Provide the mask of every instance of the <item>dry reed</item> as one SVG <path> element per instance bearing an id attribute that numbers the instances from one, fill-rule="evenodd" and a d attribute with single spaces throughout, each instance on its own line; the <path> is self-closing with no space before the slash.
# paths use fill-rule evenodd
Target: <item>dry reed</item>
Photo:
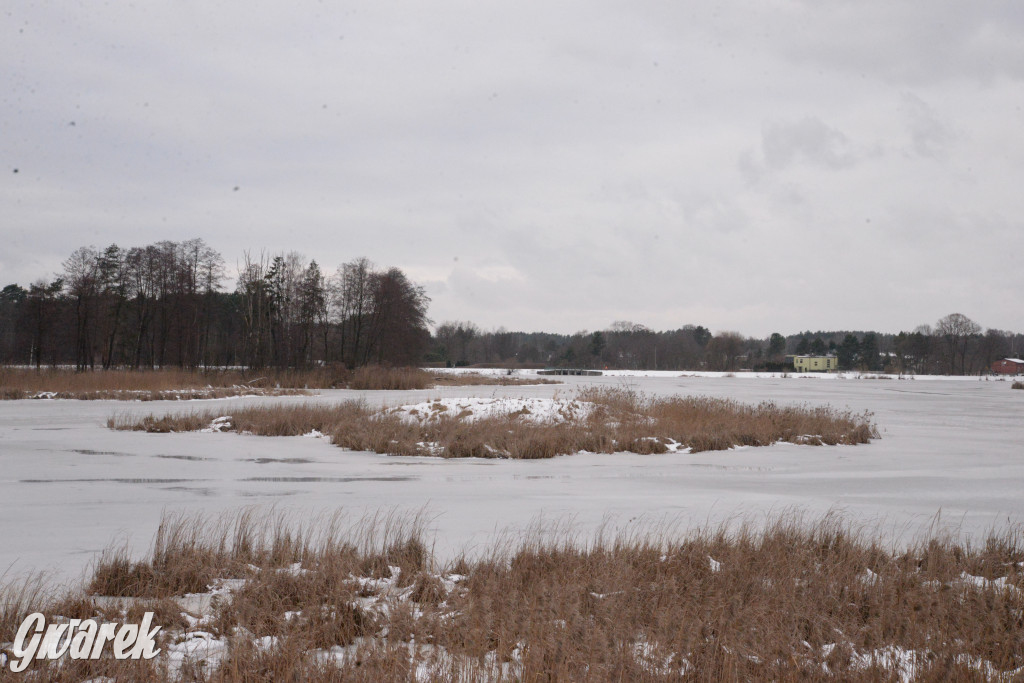
<path id="1" fill-rule="evenodd" d="M 355 370 L 349 383 L 349 388 L 357 390 L 405 390 L 426 389 L 432 385 L 432 378 L 430 374 L 418 368 L 408 367 L 397 367 L 365 366 Z"/>
<path id="2" fill-rule="evenodd" d="M 164 647 L 201 635 L 222 644 L 224 657 L 188 659 L 170 669 L 167 662 L 35 662 L 25 679 L 0 670 L 0 680 L 80 681 L 98 675 L 137 681 L 368 680 L 445 680 L 740 681 L 1019 680 L 1024 673 L 1024 546 L 1019 525 L 974 544 L 951 537 L 929 536 L 907 548 L 896 548 L 833 515 L 813 520 L 792 512 L 768 520 L 762 525 L 742 524 L 682 532 L 636 527 L 617 534 L 582 535 L 565 526 L 495 544 L 475 559 L 462 557 L 442 567 L 429 554 L 421 518 L 387 514 L 349 526 L 338 516 L 297 523 L 282 514 L 258 515 L 246 510 L 230 519 L 165 518 L 149 558 L 137 562 L 162 590 L 191 590 L 193 583 L 178 578 L 183 566 L 212 571 L 211 586 L 236 581 L 203 612 L 184 617 L 171 600 L 131 599 L 118 611 L 104 611 L 87 595 L 34 606 L 21 599 L 16 612 L 39 608 L 51 616 L 94 616 L 130 623 L 148 609 L 165 628 Z M 132 568 L 118 595 L 151 595 Z M 0 622 L 0 643 L 12 639 L 14 621 Z M 119 572 L 123 563 L 98 565 L 97 574 Z"/>
<path id="3" fill-rule="evenodd" d="M 563 384 L 560 381 L 537 377 L 518 377 L 506 374 L 502 375 L 484 374 L 475 372 L 455 373 L 438 373 L 431 373 L 434 386 L 512 386 L 558 384 Z"/>
<path id="4" fill-rule="evenodd" d="M 496 377 L 473 373 L 431 373 L 418 368 L 367 366 L 351 372 L 338 364 L 312 369 L 262 370 L 212 369 L 191 370 L 174 368 L 147 370 L 121 369 L 86 371 L 56 368 L 29 369 L 0 366 L 0 401 L 35 398 L 94 400 L 184 400 L 218 398 L 247 395 L 302 395 L 314 390 L 345 388 L 361 390 L 396 390 L 423 389 L 435 386 L 545 384 L 551 381 L 536 378 Z"/>
<path id="5" fill-rule="evenodd" d="M 525 378 L 506 375 L 487 375 L 473 372 L 459 373 L 433 372 L 413 367 L 364 366 L 356 370 L 349 381 L 348 388 L 358 390 L 418 390 L 441 386 L 467 386 L 490 385 L 513 386 L 545 384 L 555 384 L 559 382 L 533 377 Z"/>
<path id="6" fill-rule="evenodd" d="M 397 455 L 438 455 L 444 457 L 546 458 L 583 451 L 609 453 L 623 450 L 648 455 L 688 447 L 692 452 L 727 449 L 736 446 L 764 446 L 781 441 L 811 445 L 860 444 L 879 437 L 869 413 L 855 414 L 825 406 L 784 406 L 768 402 L 750 406 L 733 400 L 704 397 L 653 398 L 622 388 L 585 388 L 558 419 L 534 420 L 524 411 L 468 419 L 469 415 L 438 412 L 429 419 L 413 420 L 393 411 L 373 410 L 362 400 L 330 405 L 257 406 L 237 409 L 231 416 L 219 416 L 211 412 L 144 417 L 116 416 L 107 421 L 111 429 L 151 431 L 193 431 L 211 426 L 214 419 L 221 419 L 216 428 L 269 436 L 295 436 L 317 431 L 331 437 L 332 443 L 345 448 Z M 590 406 L 589 412 L 577 407 Z"/>
<path id="7" fill-rule="evenodd" d="M 43 398 L 94 400 L 183 400 L 201 398 L 219 398 L 241 395 L 290 395 L 307 393 L 309 389 L 331 388 L 339 381 L 337 370 L 321 369 L 306 371 L 189 370 L 182 369 L 136 370 L 122 369 L 87 371 L 79 372 L 71 369 L 45 368 L 38 370 L 0 366 L 0 399 Z"/>

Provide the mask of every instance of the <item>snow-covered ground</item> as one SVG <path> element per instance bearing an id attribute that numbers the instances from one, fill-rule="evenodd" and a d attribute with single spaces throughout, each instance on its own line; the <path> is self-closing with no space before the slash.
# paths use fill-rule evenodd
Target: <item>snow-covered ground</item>
<path id="1" fill-rule="evenodd" d="M 33 400 L 0 402 L 0 572 L 10 576 L 46 569 L 56 580 L 76 580 L 107 544 L 128 542 L 137 552 L 145 552 L 163 511 L 219 511 L 254 505 L 309 511 L 345 509 L 355 517 L 380 508 L 427 509 L 441 554 L 487 546 L 501 530 L 526 528 L 538 519 L 573 521 L 582 529 L 670 520 L 686 526 L 801 508 L 815 515 L 835 508 L 904 542 L 923 532 L 940 512 L 939 523 L 975 535 L 1024 521 L 1024 391 L 1012 391 L 1008 382 L 971 379 L 825 381 L 790 377 L 715 377 L 660 373 L 655 376 L 567 377 L 565 385 L 456 387 L 410 392 L 329 391 L 314 397 L 246 398 L 184 402 L 53 401 Z M 272 402 L 337 401 L 362 396 L 372 405 L 402 406 L 460 397 L 572 399 L 575 385 L 625 385 L 653 394 L 701 394 L 757 402 L 825 404 L 874 412 L 883 438 L 865 446 L 810 447 L 789 444 L 697 454 L 582 454 L 541 461 L 459 460 L 396 457 L 344 451 L 319 438 L 272 438 L 223 433 L 152 434 L 108 431 L 103 423 L 114 413 L 146 414 L 195 409 L 230 415 L 233 406 Z"/>

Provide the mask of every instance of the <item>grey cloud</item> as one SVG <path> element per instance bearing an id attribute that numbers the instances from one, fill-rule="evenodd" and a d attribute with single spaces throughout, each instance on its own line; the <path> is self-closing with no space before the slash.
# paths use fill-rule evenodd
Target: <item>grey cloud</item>
<path id="1" fill-rule="evenodd" d="M 869 0 L 852 5 L 841 2 L 819 2 L 803 0 L 769 21 L 776 26 L 787 20 L 799 21 L 800 30 L 792 32 L 781 50 L 797 63 L 809 63 L 847 71 L 901 85 L 925 85 L 954 80 L 987 82 L 998 77 L 1024 79 L 1024 11 L 1016 0 L 998 0 L 982 3 L 964 3 L 957 0 L 937 0 L 923 4 L 914 0 Z"/>
<path id="2" fill-rule="evenodd" d="M 913 152 L 920 156 L 936 158 L 944 156 L 948 145 L 953 141 L 954 135 L 950 126 L 943 122 L 935 109 L 918 96 L 911 93 L 904 93 L 901 98 L 902 109 L 906 112 L 908 128 Z"/>
<path id="3" fill-rule="evenodd" d="M 720 197 L 704 196 L 694 198 L 686 203 L 685 214 L 687 221 L 695 230 L 704 231 L 712 231 L 719 234 L 728 235 L 741 231 L 748 225 L 749 219 L 741 207 L 733 201 Z"/>
<path id="4" fill-rule="evenodd" d="M 768 167 L 779 170 L 798 162 L 804 162 L 830 169 L 842 169 L 852 165 L 857 161 L 848 139 L 842 132 L 827 125 L 815 117 L 807 117 L 795 122 L 766 122 L 762 130 L 762 149 L 765 161 Z"/>

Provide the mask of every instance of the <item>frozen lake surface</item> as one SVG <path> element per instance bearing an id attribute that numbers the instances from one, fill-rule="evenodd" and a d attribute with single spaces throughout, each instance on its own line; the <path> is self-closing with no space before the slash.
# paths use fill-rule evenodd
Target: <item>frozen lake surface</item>
<path id="1" fill-rule="evenodd" d="M 522 387 L 457 387 L 411 392 L 328 391 L 314 397 L 135 403 L 110 401 L 0 401 L 0 569 L 9 577 L 45 569 L 56 581 L 75 581 L 110 543 L 129 543 L 136 552 L 145 552 L 164 511 L 217 512 L 255 504 L 302 513 L 343 509 L 356 517 L 380 509 L 427 510 L 439 555 L 485 547 L 501 531 L 525 528 L 538 519 L 572 520 L 585 532 L 608 522 L 610 527 L 669 519 L 690 527 L 798 508 L 817 516 L 831 509 L 878 528 L 898 542 L 914 540 L 941 512 L 940 525 L 973 536 L 1024 521 L 1024 394 L 1003 381 L 820 379 L 756 377 L 696 377 L 661 372 L 656 376 L 569 377 L 566 384 Z M 224 433 L 151 434 L 109 431 L 104 422 L 115 413 L 143 414 L 209 409 L 228 416 L 234 406 L 259 402 L 334 402 L 362 396 L 372 405 L 402 405 L 436 397 L 474 396 L 571 397 L 577 384 L 627 384 L 650 394 L 699 394 L 756 402 L 824 404 L 874 413 L 882 438 L 868 445 L 823 447 L 789 445 L 692 454 L 581 454 L 540 461 L 410 458 L 345 451 L 314 437 L 271 438 Z"/>

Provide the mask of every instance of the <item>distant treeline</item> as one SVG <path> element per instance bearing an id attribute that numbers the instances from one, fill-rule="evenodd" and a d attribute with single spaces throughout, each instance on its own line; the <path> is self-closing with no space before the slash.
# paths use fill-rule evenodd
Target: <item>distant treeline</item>
<path id="1" fill-rule="evenodd" d="M 273 255 L 244 253 L 235 291 L 225 291 L 224 258 L 198 238 L 181 242 L 164 241 L 144 247 L 79 248 L 63 263 L 63 272 L 51 280 L 39 280 L 26 288 L 12 283 L 0 290 L 0 364 L 73 365 L 81 369 L 101 367 L 205 367 L 209 366 L 302 367 L 335 362 L 352 368 L 369 364 L 493 365 L 682 370 L 787 370 L 789 354 L 835 354 L 841 369 L 926 374 L 974 374 L 986 372 L 994 360 L 1022 353 L 1024 335 L 983 328 L 959 312 L 898 335 L 866 331 L 811 332 L 755 338 L 732 332 L 713 333 L 699 324 L 661 332 L 620 320 L 604 330 L 569 335 L 539 332 L 485 331 L 470 322 L 444 322 L 430 334 L 426 293 L 398 268 L 379 269 L 363 257 L 355 259 L 328 273 L 298 253 Z"/>
<path id="2" fill-rule="evenodd" d="M 470 322 L 446 322 L 437 328 L 428 360 L 457 365 L 518 363 L 568 367 L 636 369 L 735 371 L 739 370 L 784 371 L 793 367 L 787 355 L 836 355 L 840 369 L 915 374 L 977 374 L 987 372 L 994 360 L 1017 355 L 1024 346 L 1024 335 L 991 329 L 982 332 L 981 327 L 965 316 L 955 313 L 942 318 L 933 326 L 922 325 L 911 332 L 888 334 L 869 331 L 804 332 L 787 336 L 775 332 L 767 338 L 746 337 L 736 332 L 712 333 L 701 325 L 687 325 L 672 331 L 654 331 L 632 322 L 618 321 L 605 330 L 567 335 L 481 330 Z"/>
<path id="3" fill-rule="evenodd" d="M 199 366 L 304 367 L 324 362 L 337 362 L 353 367 L 369 364 L 409 364 L 421 361 L 430 344 L 427 314 L 428 297 L 397 268 L 379 269 L 362 257 L 340 266 L 334 274 L 326 277 L 318 264 L 294 253 L 273 256 L 245 254 L 235 291 L 223 292 L 224 258 L 198 238 L 182 242 L 165 241 L 144 247 L 125 249 L 113 245 L 101 251 L 89 246 L 78 249 L 63 263 L 63 272 L 53 280 L 39 280 L 26 289 L 14 283 L 0 290 L 0 362 L 37 365 L 73 364 L 79 368 Z"/>

